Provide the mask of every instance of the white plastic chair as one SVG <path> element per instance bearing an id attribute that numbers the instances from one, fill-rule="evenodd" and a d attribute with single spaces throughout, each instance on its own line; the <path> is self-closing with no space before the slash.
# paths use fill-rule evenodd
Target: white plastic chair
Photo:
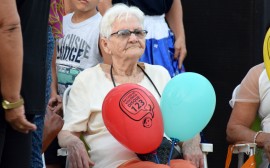
<path id="1" fill-rule="evenodd" d="M 68 101 L 68 99 L 71 88 L 71 86 L 67 86 L 69 87 L 64 91 L 62 100 L 63 102 L 63 108 L 62 106 L 63 110 L 63 116 L 65 113 L 66 108 Z M 57 150 L 57 156 L 67 156 L 68 154 L 67 149 L 65 148 L 61 148 Z M 68 161 L 66 158 L 66 168 L 70 167 L 68 165 Z"/>
<path id="2" fill-rule="evenodd" d="M 207 154 L 210 152 L 213 152 L 213 144 L 209 143 L 202 143 L 200 144 L 201 148 L 201 149 L 203 153 L 204 164 L 204 168 L 208 168 Z"/>
<path id="3" fill-rule="evenodd" d="M 67 87 L 63 94 L 63 101 L 62 99 L 63 103 L 63 115 L 65 112 L 68 101 L 68 97 L 72 86 L 71 85 Z"/>

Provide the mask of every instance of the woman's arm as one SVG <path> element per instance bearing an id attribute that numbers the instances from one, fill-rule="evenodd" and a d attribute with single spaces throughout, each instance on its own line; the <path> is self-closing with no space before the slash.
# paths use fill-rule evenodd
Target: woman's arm
<path id="1" fill-rule="evenodd" d="M 2 0 L 0 7 L 0 46 L 0 79 L 1 95 L 3 99 L 13 103 L 20 100 L 20 94 L 22 78 L 23 54 L 22 35 L 19 15 L 18 14 L 15 0 Z M 36 129 L 36 126 L 26 120 L 24 108 L 23 103 L 21 106 L 16 108 L 5 110 L 5 118 L 8 123 L 16 130 L 25 133 Z"/>
<path id="2" fill-rule="evenodd" d="M 203 158 L 203 154 L 200 147 L 200 140 L 201 142 L 200 134 L 197 134 L 195 137 L 190 140 L 183 142 L 182 147 L 183 155 L 185 160 L 188 160 L 192 162 L 195 166 L 199 168 L 203 168 L 204 166 Z"/>
<path id="3" fill-rule="evenodd" d="M 256 132 L 250 129 L 252 124 L 256 117 L 258 108 L 259 108 L 259 103 L 239 102 L 235 102 L 227 127 L 226 134 L 227 132 L 227 140 L 232 143 L 247 142 L 253 142 L 253 139 L 256 133 Z M 262 142 L 261 141 L 258 145 L 262 148 Z"/>
<path id="4" fill-rule="evenodd" d="M 170 9 L 166 14 L 165 16 L 169 26 L 173 32 L 175 36 L 175 42 L 174 46 L 175 50 L 174 57 L 175 59 L 179 59 L 179 63 L 178 66 L 180 70 L 187 53 L 185 39 L 185 34 L 183 22 L 183 15 L 181 1 L 179 0 L 173 0 L 173 3 Z"/>
<path id="5" fill-rule="evenodd" d="M 57 54 L 56 50 L 56 46 L 55 44 L 54 51 L 54 52 L 51 65 L 51 69 L 52 69 L 51 73 L 52 77 L 51 88 L 51 96 L 48 103 L 48 109 L 54 112 L 59 114 L 60 116 L 64 115 L 62 113 L 62 99 L 58 94 L 57 92 L 58 84 L 56 69 L 56 60 Z"/>
<path id="6" fill-rule="evenodd" d="M 52 68 L 51 74 L 52 72 L 51 76 L 52 74 L 51 90 L 51 97 L 55 97 L 57 94 L 57 87 L 58 85 L 57 80 L 56 65 L 56 60 L 57 54 L 56 49 L 56 45 L 55 43 L 54 50 L 51 66 L 51 70 Z"/>
<path id="7" fill-rule="evenodd" d="M 270 133 L 262 132 L 258 134 L 254 130 L 250 129 L 252 124 L 256 118 L 258 109 L 260 105 L 259 103 L 237 102 L 236 102 L 233 109 L 228 123 L 226 132 L 227 134 L 227 141 L 234 144 L 237 143 L 256 143 L 258 148 L 263 148 L 268 159 L 270 162 Z"/>
<path id="8" fill-rule="evenodd" d="M 58 135 L 58 142 L 61 147 L 67 148 L 68 152 L 68 154 L 67 158 L 69 162 L 69 167 L 73 168 L 74 167 L 87 167 L 95 165 L 93 164 L 95 163 L 91 161 L 85 146 L 83 142 L 81 141 L 80 137 L 81 133 L 76 132 L 72 132 L 64 130 L 62 130 Z"/>

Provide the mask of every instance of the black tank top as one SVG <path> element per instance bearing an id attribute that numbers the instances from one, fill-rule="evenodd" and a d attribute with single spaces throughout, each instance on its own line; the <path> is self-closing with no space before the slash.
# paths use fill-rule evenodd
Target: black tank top
<path id="1" fill-rule="evenodd" d="M 112 0 L 113 5 L 114 4 L 119 3 L 124 3 L 130 6 L 135 6 L 137 7 L 144 12 L 145 15 L 151 15 L 149 16 L 157 15 L 161 15 L 168 12 L 170 10 L 173 0 Z"/>

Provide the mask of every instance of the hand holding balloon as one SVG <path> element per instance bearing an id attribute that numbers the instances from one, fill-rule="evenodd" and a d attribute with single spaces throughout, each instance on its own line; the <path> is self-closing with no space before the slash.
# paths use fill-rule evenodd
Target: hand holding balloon
<path id="1" fill-rule="evenodd" d="M 160 105 L 163 117 L 165 133 L 170 137 L 179 139 L 180 141 L 184 141 L 188 140 L 192 138 L 201 131 L 207 124 L 210 120 L 213 114 L 215 108 L 216 102 L 216 97 L 214 89 L 210 82 L 206 78 L 199 74 L 190 72 L 186 72 L 178 75 L 171 79 L 166 86 L 162 94 L 161 101 Z"/>

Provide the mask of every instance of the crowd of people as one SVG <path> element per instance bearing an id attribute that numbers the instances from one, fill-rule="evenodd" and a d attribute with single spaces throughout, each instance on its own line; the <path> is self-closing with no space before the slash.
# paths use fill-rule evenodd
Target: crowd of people
<path id="1" fill-rule="evenodd" d="M 116 86 L 126 83 L 134 83 L 143 86 L 149 90 L 159 103 L 161 93 L 169 80 L 176 75 L 185 71 L 183 63 L 187 53 L 183 21 L 181 0 L 151 0 L 147 1 L 139 0 L 106 0 L 81 1 L 75 0 L 2 0 L 0 8 L 0 45 L 1 49 L 0 58 L 0 75 L 2 104 L 0 116 L 0 167 L 26 167 L 41 168 L 45 166 L 49 168 L 58 168 L 65 167 L 66 159 L 70 161 L 69 167 L 120 168 L 137 168 L 164 167 L 184 168 L 195 167 L 204 168 L 203 156 L 200 147 L 200 138 L 199 134 L 189 141 L 178 143 L 183 153 L 183 159 L 172 160 L 170 165 L 164 165 L 140 160 L 136 154 L 125 147 L 112 136 L 104 124 L 102 117 L 102 103 L 108 92 Z M 268 166 L 270 158 L 267 104 L 269 99 L 268 92 L 270 86 L 264 65 L 260 64 L 251 69 L 243 80 L 235 101 L 231 117 L 228 123 L 227 132 L 228 142 L 235 143 L 241 141 L 254 142 L 265 149 L 264 165 Z M 63 128 L 42 157 L 42 134 L 44 127 L 44 116 L 48 110 L 63 116 L 65 122 Z M 262 119 L 263 132 L 255 132 L 250 129 L 251 124 L 258 113 Z M 62 96 L 66 89 L 72 85 L 69 97 L 69 102 L 64 116 L 62 112 Z M 68 151 L 67 158 L 56 155 L 59 147 L 65 147 Z M 89 154 L 85 146 L 85 142 L 90 148 Z"/>

